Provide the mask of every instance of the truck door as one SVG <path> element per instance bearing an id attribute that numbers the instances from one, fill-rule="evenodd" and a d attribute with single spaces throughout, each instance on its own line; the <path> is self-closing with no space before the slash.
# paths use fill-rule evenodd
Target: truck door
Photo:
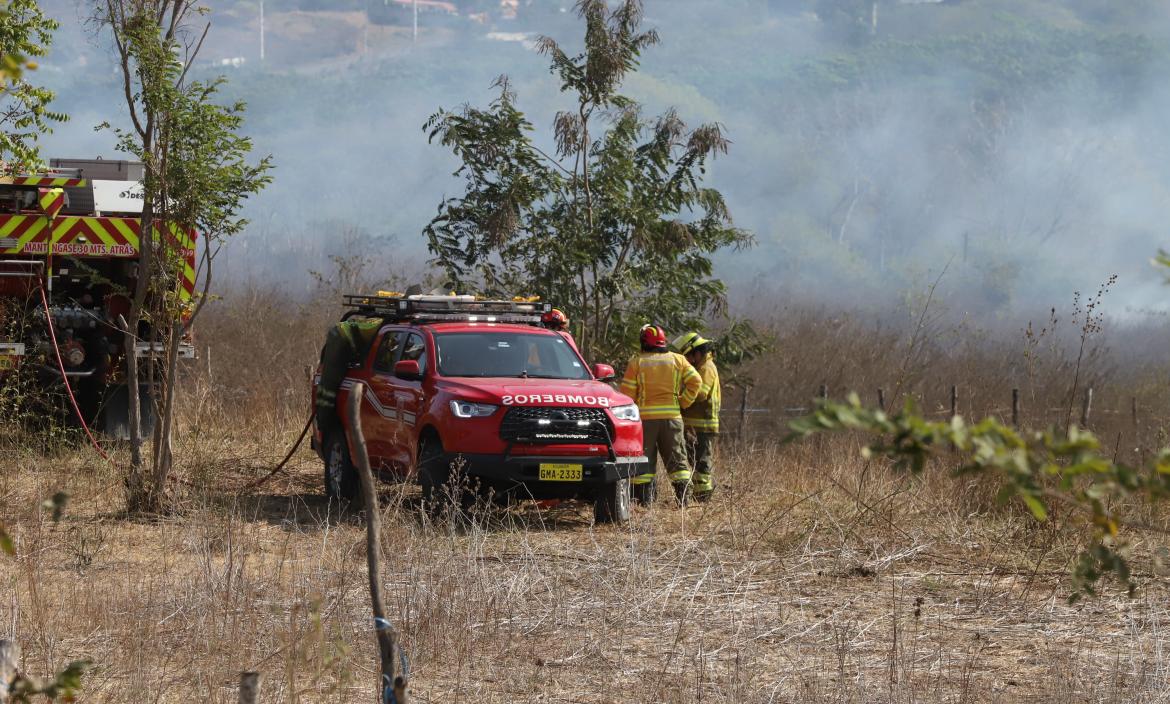
<path id="1" fill-rule="evenodd" d="M 398 443 L 399 424 L 395 402 L 395 380 L 393 376 L 393 367 L 401 350 L 401 343 L 404 333 L 395 329 L 386 329 L 376 345 L 369 382 L 369 392 L 363 402 L 363 428 L 372 466 L 376 469 L 392 469 L 394 448 Z"/>
<path id="2" fill-rule="evenodd" d="M 417 426 L 418 418 L 422 414 L 423 396 L 423 381 L 394 378 L 395 400 L 399 426 L 398 443 L 395 448 L 395 461 L 400 467 L 408 468 L 413 466 L 416 449 Z M 400 360 L 417 360 L 424 379 L 428 373 L 427 364 L 426 344 L 423 336 L 416 332 L 409 332 L 404 340 Z"/>

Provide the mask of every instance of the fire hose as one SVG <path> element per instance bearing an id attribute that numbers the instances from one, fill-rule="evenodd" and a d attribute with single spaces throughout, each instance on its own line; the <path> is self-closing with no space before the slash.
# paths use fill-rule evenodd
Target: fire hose
<path id="1" fill-rule="evenodd" d="M 65 369 L 56 335 L 52 316 L 44 286 L 38 277 L 37 284 L 54 353 L 67 395 L 77 419 L 93 448 L 107 462 L 111 461 L 109 456 L 94 436 L 81 411 Z M 309 416 L 298 438 L 281 461 L 264 476 L 245 485 L 242 489 L 251 490 L 263 485 L 284 468 L 302 444 L 310 429 L 315 416 L 315 409 Z M 188 483 L 172 475 L 172 479 L 181 483 Z"/>
<path id="2" fill-rule="evenodd" d="M 251 490 L 259 487 L 268 481 L 284 468 L 285 466 L 302 444 L 311 427 L 316 414 L 314 409 L 310 414 L 303 429 L 300 434 L 297 440 L 289 450 L 283 459 L 264 476 L 242 487 L 242 490 Z"/>

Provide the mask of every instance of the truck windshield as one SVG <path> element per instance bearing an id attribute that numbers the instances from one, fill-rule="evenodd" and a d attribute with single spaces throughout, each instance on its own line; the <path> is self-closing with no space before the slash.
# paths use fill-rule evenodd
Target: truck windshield
<path id="1" fill-rule="evenodd" d="M 562 336 L 553 334 L 535 334 L 510 331 L 485 331 L 479 332 L 440 333 L 435 335 L 439 374 L 451 377 L 482 377 L 543 378 L 581 380 L 592 377 L 574 351 Z"/>

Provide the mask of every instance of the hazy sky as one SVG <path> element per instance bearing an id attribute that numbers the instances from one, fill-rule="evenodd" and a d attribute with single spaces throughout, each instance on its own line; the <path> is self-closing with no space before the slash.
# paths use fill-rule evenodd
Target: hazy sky
<path id="1" fill-rule="evenodd" d="M 1019 3 L 971 0 L 956 6 L 900 8 L 886 12 L 876 40 L 850 46 L 793 2 L 751 0 L 714 4 L 697 0 L 648 0 L 646 21 L 663 35 L 625 89 L 653 112 L 674 105 L 687 122 L 719 121 L 733 138 L 732 152 L 712 165 L 710 181 L 724 191 L 739 225 L 755 232 L 760 244 L 750 252 L 721 255 L 719 272 L 739 292 L 852 306 L 894 301 L 923 286 L 949 265 L 943 287 L 955 308 L 999 314 L 1068 303 L 1074 290 L 1092 290 L 1112 272 L 1120 275 L 1114 312 L 1165 307 L 1170 295 L 1148 261 L 1162 243 L 1170 212 L 1170 138 L 1165 117 L 1170 103 L 1162 75 L 1167 19 L 1164 7 L 1126 20 L 1149 37 L 1116 35 L 1117 23 L 1095 28 L 1089 1 Z M 274 155 L 276 182 L 249 207 L 253 225 L 229 251 L 232 277 L 277 277 L 294 287 L 306 287 L 328 253 L 374 248 L 386 267 L 417 267 L 426 255 L 419 233 L 443 196 L 459 192 L 452 159 L 441 147 L 428 145 L 420 126 L 436 108 L 488 103 L 492 78 L 506 72 L 542 135 L 554 111 L 570 104 L 521 32 L 542 31 L 577 47 L 579 29 L 567 14 L 549 12 L 530 23 L 454 29 L 425 17 L 421 41 L 412 46 L 407 29 L 362 28 L 360 15 L 269 15 L 268 63 L 259 64 L 258 24 L 243 5 L 214 3 L 213 27 L 202 70 L 227 73 L 232 93 L 250 101 L 249 131 L 259 152 Z M 55 87 L 73 120 L 45 142 L 45 155 L 116 156 L 110 136 L 92 127 L 123 114 L 112 58 L 102 39 L 80 25 L 76 2 L 46 3 L 64 22 L 57 50 L 37 77 Z M 238 68 L 210 66 L 233 56 L 246 60 Z"/>

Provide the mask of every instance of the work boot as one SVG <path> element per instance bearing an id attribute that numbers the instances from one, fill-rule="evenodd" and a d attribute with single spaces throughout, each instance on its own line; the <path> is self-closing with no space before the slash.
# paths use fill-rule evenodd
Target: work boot
<path id="1" fill-rule="evenodd" d="M 711 474 L 707 473 L 696 473 L 692 478 L 692 498 L 697 502 L 704 503 L 710 500 L 714 488 Z"/>
<path id="2" fill-rule="evenodd" d="M 679 507 L 686 507 L 688 503 L 690 486 L 690 482 L 675 482 L 673 485 L 676 501 Z"/>
<path id="3" fill-rule="evenodd" d="M 654 503 L 656 496 L 656 484 L 652 479 L 649 483 L 633 484 L 631 488 L 632 497 L 637 504 L 641 506 L 649 506 Z"/>

